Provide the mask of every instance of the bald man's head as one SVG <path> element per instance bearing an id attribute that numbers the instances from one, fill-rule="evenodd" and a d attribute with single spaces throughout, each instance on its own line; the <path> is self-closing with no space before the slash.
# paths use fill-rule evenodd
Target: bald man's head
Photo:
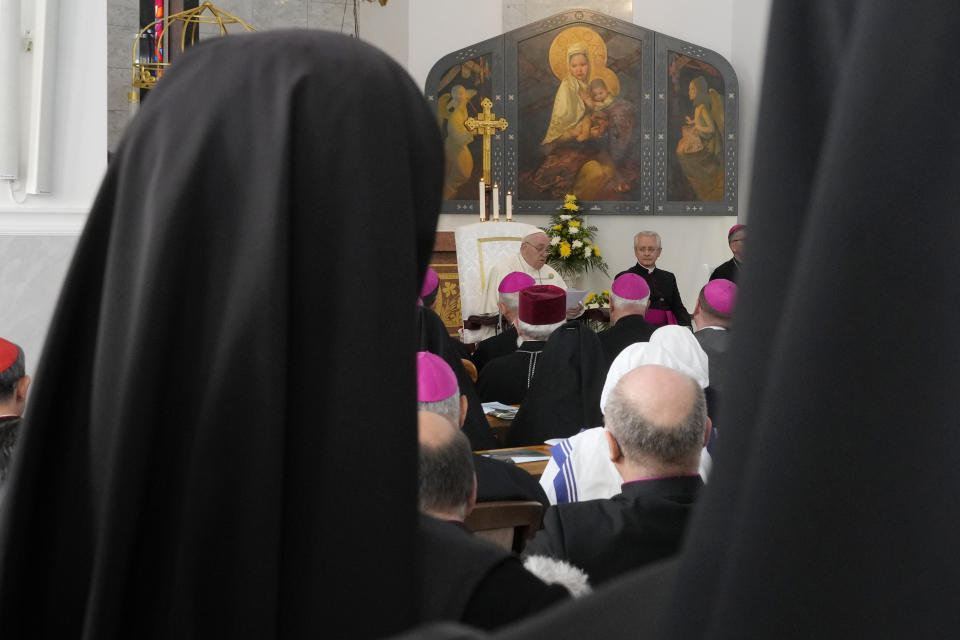
<path id="1" fill-rule="evenodd" d="M 475 482 L 472 453 L 469 442 L 465 435 L 446 418 L 435 413 L 420 411 L 418 417 L 419 461 L 418 471 L 419 483 L 419 505 L 421 512 L 445 519 L 463 519 L 472 505 L 475 495 Z"/>
<path id="2" fill-rule="evenodd" d="M 677 371 L 658 365 L 645 365 L 630 371 L 622 377 L 611 393 L 606 405 L 605 422 L 607 428 L 617 441 L 625 458 L 629 460 L 660 463 L 670 465 L 692 466 L 692 472 L 696 473 L 700 452 L 703 446 L 707 425 L 706 403 L 702 389 L 693 379 Z"/>

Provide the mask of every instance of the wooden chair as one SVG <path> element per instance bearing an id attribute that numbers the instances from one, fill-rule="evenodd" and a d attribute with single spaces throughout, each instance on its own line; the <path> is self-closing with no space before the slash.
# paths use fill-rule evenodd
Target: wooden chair
<path id="1" fill-rule="evenodd" d="M 462 357 L 462 363 L 467 373 L 473 382 L 476 383 L 478 377 L 478 373 L 475 364 L 470 360 Z"/>
<path id="2" fill-rule="evenodd" d="M 540 528 L 543 514 L 543 507 L 541 502 L 514 500 L 512 501 L 478 502 L 463 524 L 476 535 L 507 549 L 520 554 L 528 540 L 532 538 Z"/>

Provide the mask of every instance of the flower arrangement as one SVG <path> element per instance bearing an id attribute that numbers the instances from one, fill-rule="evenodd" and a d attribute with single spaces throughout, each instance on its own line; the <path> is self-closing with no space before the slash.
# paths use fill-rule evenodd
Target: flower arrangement
<path id="1" fill-rule="evenodd" d="M 590 309 L 609 308 L 609 302 L 610 290 L 604 290 L 598 293 L 592 292 L 588 294 L 584 302 L 586 309 Z"/>
<path id="2" fill-rule="evenodd" d="M 551 217 L 550 224 L 542 229 L 548 236 L 551 243 L 547 261 L 562 277 L 575 276 L 596 268 L 608 276 L 608 266 L 601 256 L 599 248 L 593 241 L 597 228 L 585 225 L 581 214 L 582 208 L 578 203 L 576 195 L 567 194 L 563 203 Z"/>

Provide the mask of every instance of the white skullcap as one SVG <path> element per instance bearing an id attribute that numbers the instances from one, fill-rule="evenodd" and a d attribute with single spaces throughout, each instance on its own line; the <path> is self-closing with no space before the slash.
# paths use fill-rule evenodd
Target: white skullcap
<path id="1" fill-rule="evenodd" d="M 668 367 L 691 377 L 704 389 L 709 385 L 708 366 L 708 357 L 688 328 L 677 325 L 666 325 L 654 331 L 649 342 L 634 343 L 621 351 L 610 366 L 600 399 L 600 410 L 605 413 L 605 406 L 610 393 L 619 381 L 627 372 L 640 366 L 654 364 Z"/>

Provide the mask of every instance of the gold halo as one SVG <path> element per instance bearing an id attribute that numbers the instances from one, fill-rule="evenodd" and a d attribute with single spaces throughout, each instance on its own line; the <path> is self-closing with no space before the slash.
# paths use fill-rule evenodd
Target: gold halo
<path id="1" fill-rule="evenodd" d="M 596 73 L 591 73 L 590 81 L 596 78 L 602 79 L 606 85 L 608 92 L 614 96 L 618 96 L 620 92 L 619 80 L 616 74 L 608 68 L 602 67 L 597 70 Z"/>
<path id="2" fill-rule="evenodd" d="M 563 30 L 555 37 L 550 47 L 549 54 L 550 67 L 558 80 L 563 81 L 567 73 L 568 65 L 566 54 L 569 46 L 576 43 L 582 43 L 586 45 L 591 66 L 591 79 L 596 76 L 596 70 L 606 68 L 607 50 L 606 45 L 601 36 L 591 28 L 583 26 L 575 26 Z"/>

